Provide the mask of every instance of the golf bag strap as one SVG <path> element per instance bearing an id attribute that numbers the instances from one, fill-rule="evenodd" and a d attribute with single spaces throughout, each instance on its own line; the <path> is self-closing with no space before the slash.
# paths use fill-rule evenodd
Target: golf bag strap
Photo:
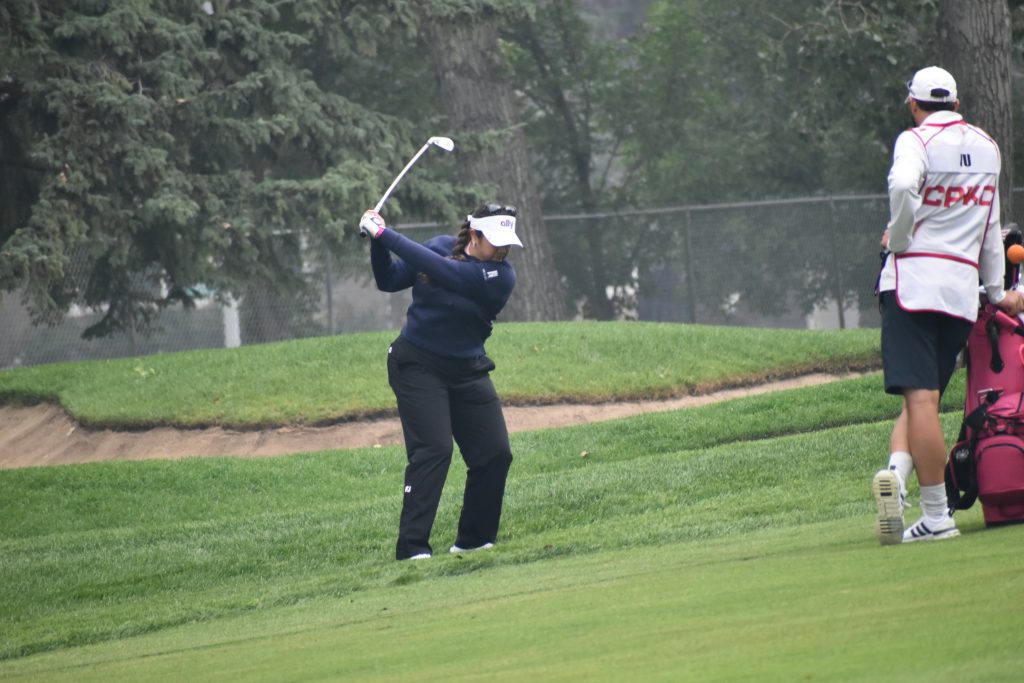
<path id="1" fill-rule="evenodd" d="M 957 510 L 966 510 L 972 507 L 978 498 L 977 478 L 975 472 L 976 465 L 974 461 L 978 439 L 975 434 L 968 444 L 961 446 L 967 450 L 967 458 L 971 461 L 967 467 L 968 474 L 964 477 L 958 477 L 956 471 L 955 460 L 958 456 L 958 448 L 954 447 L 946 464 L 944 475 L 944 481 L 948 510 L 951 515 Z M 962 481 L 965 477 L 967 481 Z"/>
<path id="2" fill-rule="evenodd" d="M 1005 365 L 1000 353 L 999 346 L 999 324 L 994 317 L 988 320 L 985 325 L 986 335 L 991 348 L 991 354 L 990 369 L 995 373 L 1000 373 L 1003 369 Z"/>
<path id="3" fill-rule="evenodd" d="M 988 406 L 992 404 L 999 395 L 994 392 L 989 392 L 984 402 L 980 403 L 970 414 L 966 415 L 963 422 L 971 431 L 971 438 L 972 442 L 977 439 L 977 435 L 985 425 L 988 415 Z"/>
<path id="4" fill-rule="evenodd" d="M 975 471 L 976 465 L 977 444 L 989 418 L 988 407 L 995 403 L 1003 392 L 999 390 L 992 390 L 987 392 L 984 398 L 973 411 L 965 416 L 962 422 L 958 444 L 966 444 L 967 458 L 971 461 L 967 469 L 967 481 L 961 481 L 962 477 L 958 477 L 954 460 L 957 454 L 957 448 L 955 447 L 946 464 L 944 476 L 948 507 L 951 515 L 956 510 L 965 510 L 971 508 L 979 497 Z"/>

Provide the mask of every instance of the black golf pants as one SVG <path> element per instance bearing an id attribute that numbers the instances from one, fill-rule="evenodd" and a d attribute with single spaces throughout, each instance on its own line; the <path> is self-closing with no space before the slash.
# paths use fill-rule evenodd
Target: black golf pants
<path id="1" fill-rule="evenodd" d="M 406 446 L 408 461 L 405 473 L 404 493 L 395 558 L 402 560 L 418 554 L 432 552 L 429 539 L 453 453 L 453 439 L 458 445 L 468 471 L 455 545 L 470 549 L 496 540 L 507 476 L 512 459 L 507 430 L 498 396 L 489 375 L 495 364 L 485 356 L 469 360 L 450 359 L 427 352 L 400 337 L 390 346 L 388 361 L 389 383 L 395 394 Z"/>

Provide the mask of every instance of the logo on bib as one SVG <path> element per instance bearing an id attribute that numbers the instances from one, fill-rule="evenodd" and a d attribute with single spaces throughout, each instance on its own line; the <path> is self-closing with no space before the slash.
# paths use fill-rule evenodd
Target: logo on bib
<path id="1" fill-rule="evenodd" d="M 959 202 L 966 206 L 972 204 L 983 206 L 991 206 L 997 189 L 991 185 L 981 186 L 950 186 L 937 185 L 925 187 L 922 203 L 929 206 L 942 206 L 947 208 Z"/>

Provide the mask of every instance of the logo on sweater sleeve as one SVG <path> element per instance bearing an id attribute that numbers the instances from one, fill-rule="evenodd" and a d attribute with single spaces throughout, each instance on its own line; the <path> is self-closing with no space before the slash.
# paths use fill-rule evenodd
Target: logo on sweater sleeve
<path id="1" fill-rule="evenodd" d="M 485 280 L 493 279 L 499 276 L 498 270 L 491 270 L 483 269 L 484 276 Z"/>

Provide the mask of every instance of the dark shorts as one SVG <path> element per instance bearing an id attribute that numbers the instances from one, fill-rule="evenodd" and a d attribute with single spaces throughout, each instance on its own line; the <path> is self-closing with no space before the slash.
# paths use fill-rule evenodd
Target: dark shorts
<path id="1" fill-rule="evenodd" d="M 958 355 L 964 346 L 972 328 L 972 322 L 939 313 L 923 312 L 908 312 L 899 307 L 893 291 L 881 292 L 882 325 L 881 342 L 885 390 L 889 394 L 901 395 L 907 389 L 923 389 L 944 391 L 955 369 Z"/>

